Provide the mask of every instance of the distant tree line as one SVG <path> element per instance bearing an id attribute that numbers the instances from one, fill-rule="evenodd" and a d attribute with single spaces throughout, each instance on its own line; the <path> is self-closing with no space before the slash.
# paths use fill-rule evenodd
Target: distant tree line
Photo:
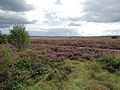
<path id="1" fill-rule="evenodd" d="M 112 39 L 116 39 L 120 36 L 112 36 Z"/>

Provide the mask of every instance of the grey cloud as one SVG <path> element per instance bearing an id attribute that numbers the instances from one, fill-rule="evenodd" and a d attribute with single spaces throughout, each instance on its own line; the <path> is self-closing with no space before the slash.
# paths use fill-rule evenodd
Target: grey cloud
<path id="1" fill-rule="evenodd" d="M 24 14 L 24 12 L 26 12 L 30 10 L 34 9 L 33 6 L 26 3 L 25 0 L 0 0 L 0 28 L 7 28 L 13 25 L 14 24 L 28 24 L 36 22 L 34 21 L 31 22 L 27 20 Z"/>
<path id="2" fill-rule="evenodd" d="M 0 16 L 0 28 L 6 28 L 12 26 L 14 24 L 26 24 L 35 23 L 33 22 L 28 21 L 22 14 L 18 13 L 20 14 L 18 14 L 11 12 L 13 13 L 9 12 L 3 12 L 5 11 L 1 12 L 0 13 L 1 13 Z"/>
<path id="3" fill-rule="evenodd" d="M 85 12 L 85 16 L 82 17 L 82 20 L 85 20 L 91 22 L 119 22 L 120 20 L 120 0 L 87 0 L 85 3 L 84 10 L 83 11 Z"/>
<path id="4" fill-rule="evenodd" d="M 20 12 L 24 11 L 28 11 L 34 9 L 33 6 L 26 3 L 25 0 L 0 0 L 0 9 L 10 11 Z"/>

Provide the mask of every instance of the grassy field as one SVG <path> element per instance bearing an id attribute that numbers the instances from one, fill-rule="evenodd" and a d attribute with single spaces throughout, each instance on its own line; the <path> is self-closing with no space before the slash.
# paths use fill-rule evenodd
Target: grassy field
<path id="1" fill-rule="evenodd" d="M 99 65 L 95 61 L 77 60 L 79 61 L 73 60 L 68 60 L 67 63 L 68 65 L 72 66 L 73 70 L 71 74 L 70 74 L 68 78 L 69 78 L 69 79 L 62 82 L 61 83 L 57 82 L 58 84 L 55 83 L 56 79 L 52 80 L 54 81 L 48 81 L 50 82 L 46 81 L 42 82 L 41 81 L 36 84 L 32 87 L 31 88 L 30 90 L 120 90 L 120 84 L 119 80 L 120 82 L 120 77 L 117 76 L 101 69 Z"/>

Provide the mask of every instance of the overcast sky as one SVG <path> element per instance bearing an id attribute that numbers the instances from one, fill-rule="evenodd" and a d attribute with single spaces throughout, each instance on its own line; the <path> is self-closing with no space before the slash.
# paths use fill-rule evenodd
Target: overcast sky
<path id="1" fill-rule="evenodd" d="M 27 30 L 29 31 L 30 35 L 45 36 L 92 36 L 111 35 L 120 35 L 120 0 L 0 0 L 0 31 L 1 29 L 3 33 L 7 33 L 10 28 L 15 24 L 23 24 L 25 25 Z"/>

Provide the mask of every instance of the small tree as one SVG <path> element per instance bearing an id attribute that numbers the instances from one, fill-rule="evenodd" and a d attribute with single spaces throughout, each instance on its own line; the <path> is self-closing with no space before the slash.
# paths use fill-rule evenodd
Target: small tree
<path id="1" fill-rule="evenodd" d="M 20 51 L 25 49 L 29 46 L 30 38 L 30 37 L 27 31 L 26 30 L 24 25 L 14 25 L 12 30 L 10 30 L 10 36 L 11 42 L 10 40 L 11 44 L 12 44 Z"/>

